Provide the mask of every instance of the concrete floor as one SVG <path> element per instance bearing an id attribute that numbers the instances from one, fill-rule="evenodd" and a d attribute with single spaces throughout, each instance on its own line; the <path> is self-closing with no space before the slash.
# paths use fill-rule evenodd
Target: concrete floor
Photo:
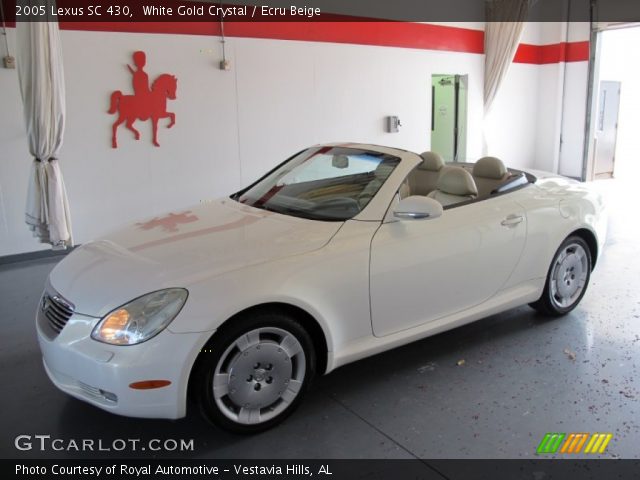
<path id="1" fill-rule="evenodd" d="M 91 438 L 109 443 L 116 438 L 195 439 L 195 451 L 174 456 L 210 458 L 530 458 L 546 432 L 612 432 L 614 437 L 603 457 L 640 458 L 640 294 L 639 220 L 635 189 L 616 180 L 597 183 L 610 196 L 611 226 L 608 245 L 591 280 L 590 288 L 579 307 L 567 317 L 550 321 L 525 306 L 478 322 L 347 366 L 319 380 L 298 411 L 280 427 L 253 437 L 234 436 L 207 426 L 194 410 L 180 422 L 118 418 L 55 390 L 43 371 L 35 336 L 33 317 L 44 280 L 56 260 L 25 262 L 0 267 L 0 319 L 4 340 L 0 347 L 0 383 L 3 387 L 1 414 L 2 434 L 0 457 L 17 458 L 123 456 L 131 458 L 149 456 L 149 452 L 97 453 L 18 451 L 12 445 L 17 434 L 47 434 L 57 438 Z"/>

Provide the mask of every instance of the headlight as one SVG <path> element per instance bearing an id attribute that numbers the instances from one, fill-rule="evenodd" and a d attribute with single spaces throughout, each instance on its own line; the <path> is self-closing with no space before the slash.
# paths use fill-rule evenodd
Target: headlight
<path id="1" fill-rule="evenodd" d="M 133 345 L 146 341 L 161 332 L 175 318 L 182 308 L 188 296 L 187 290 L 179 288 L 171 288 L 150 293 L 133 300 L 107 314 L 96 326 L 90 336 L 94 339 L 106 343 L 116 345 Z"/>

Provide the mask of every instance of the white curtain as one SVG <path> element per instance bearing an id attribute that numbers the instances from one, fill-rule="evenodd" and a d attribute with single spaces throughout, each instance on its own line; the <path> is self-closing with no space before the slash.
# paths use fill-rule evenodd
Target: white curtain
<path id="1" fill-rule="evenodd" d="M 65 120 L 65 91 L 60 36 L 57 22 L 17 22 L 17 62 L 29 148 L 32 156 L 26 206 L 25 220 L 34 235 L 40 242 L 52 244 L 53 249 L 64 249 L 73 245 L 72 232 L 69 208 L 65 186 L 58 158 L 63 139 Z"/>
<path id="2" fill-rule="evenodd" d="M 513 60 L 519 44 L 529 9 L 529 0 L 487 0 L 486 7 L 485 50 L 484 99 L 485 115 L 489 112 L 496 96 Z"/>

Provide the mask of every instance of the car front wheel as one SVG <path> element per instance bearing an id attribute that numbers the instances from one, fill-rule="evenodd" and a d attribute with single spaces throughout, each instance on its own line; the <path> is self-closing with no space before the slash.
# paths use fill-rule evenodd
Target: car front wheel
<path id="1" fill-rule="evenodd" d="M 557 251 L 549 269 L 543 293 L 540 299 L 530 305 L 537 310 L 546 315 L 559 316 L 567 314 L 576 307 L 586 292 L 592 267 L 592 261 L 589 247 L 581 237 L 571 236 L 565 240 Z"/>
<path id="2" fill-rule="evenodd" d="M 221 428 L 238 433 L 254 433 L 271 427 L 285 419 L 299 404 L 315 369 L 315 354 L 311 339 L 303 327 L 293 319 L 278 312 L 271 312 L 242 318 L 229 327 L 222 329 L 203 350 L 195 377 L 196 399 L 205 418 Z"/>

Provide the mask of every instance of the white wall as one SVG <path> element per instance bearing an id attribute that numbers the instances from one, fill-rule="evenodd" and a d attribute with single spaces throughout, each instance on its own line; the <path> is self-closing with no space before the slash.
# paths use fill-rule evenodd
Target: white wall
<path id="1" fill-rule="evenodd" d="M 561 134 L 563 110 L 563 98 L 565 94 L 565 71 L 566 63 L 562 62 L 538 66 L 538 106 L 536 130 L 536 140 L 535 155 L 537 168 L 548 171 L 558 172 L 560 154 Z M 567 24 L 563 22 L 542 22 L 537 25 L 538 35 L 536 44 L 547 45 L 561 43 L 567 41 Z"/>
<path id="2" fill-rule="evenodd" d="M 513 63 L 496 97 L 486 120 L 487 153 L 502 159 L 507 165 L 515 168 L 532 167 L 536 166 L 536 155 L 538 100 L 539 66 Z"/>
<path id="3" fill-rule="evenodd" d="M 67 94 L 67 130 L 60 158 L 70 200 L 76 243 L 86 242 L 125 222 L 171 210 L 176 211 L 203 200 L 227 194 L 246 184 L 297 150 L 318 142 L 341 141 L 369 142 L 421 151 L 429 148 L 431 74 L 445 72 L 469 74 L 469 157 L 479 157 L 482 149 L 481 129 L 471 127 L 482 123 L 483 55 L 337 44 L 232 38 L 227 43 L 231 72 L 217 70 L 219 41 L 212 37 L 177 35 L 156 35 L 62 31 Z M 0 69 L 0 180 L 0 256 L 43 249 L 30 235 L 23 221 L 23 215 L 29 160 L 24 133 L 16 71 Z M 126 67 L 135 49 L 147 52 L 147 71 L 152 79 L 162 72 L 178 76 L 178 100 L 168 102 L 169 110 L 176 112 L 177 122 L 173 130 L 159 129 L 160 148 L 151 146 L 149 122 L 137 123 L 143 137 L 137 143 L 123 126 L 119 127 L 119 149 L 110 147 L 110 126 L 115 117 L 107 114 L 109 95 L 115 89 L 130 91 L 131 79 Z M 383 120 L 386 115 L 399 115 L 403 126 L 398 134 L 385 133 Z M 15 46 L 15 31 L 9 28 L 9 39 Z"/>
<path id="4" fill-rule="evenodd" d="M 482 102 L 481 98 L 483 59 L 480 55 L 460 54 L 380 47 L 266 40 L 235 39 L 240 115 L 241 160 L 245 182 L 252 180 L 265 171 L 269 164 L 264 159 L 264 147 L 268 144 L 272 164 L 295 150 L 314 143 L 337 141 L 366 142 L 399 147 L 420 152 L 429 148 L 430 134 L 431 74 L 440 72 L 469 73 L 473 78 L 473 97 L 470 108 L 475 123 L 482 121 Z M 388 115 L 398 115 L 403 123 L 399 133 L 391 134 L 384 132 L 384 118 Z M 470 143 L 477 154 L 481 148 L 480 131 L 472 133 Z M 255 88 L 257 76 L 262 86 L 260 91 Z"/>
<path id="5" fill-rule="evenodd" d="M 570 177 L 581 178 L 583 165 L 585 129 L 585 124 L 587 105 L 588 63 L 584 62 L 566 63 L 566 86 L 563 107 L 564 113 L 562 127 L 562 147 L 560 158 L 559 173 Z"/>
<path id="6" fill-rule="evenodd" d="M 496 97 L 489 113 L 486 118 L 485 126 L 487 145 L 487 154 L 503 159 L 509 166 L 517 168 L 538 166 L 537 146 L 540 142 L 538 132 L 540 76 L 541 66 L 527 64 L 513 63 L 510 68 Z M 521 43 L 540 44 L 541 29 L 539 23 L 526 23 L 522 34 Z"/>
<path id="7" fill-rule="evenodd" d="M 562 117 L 562 107 L 564 91 L 564 80 L 565 63 L 541 65 L 538 71 L 539 76 L 538 95 L 538 106 L 535 154 L 537 168 L 548 171 L 558 172 L 560 148 Z"/>

